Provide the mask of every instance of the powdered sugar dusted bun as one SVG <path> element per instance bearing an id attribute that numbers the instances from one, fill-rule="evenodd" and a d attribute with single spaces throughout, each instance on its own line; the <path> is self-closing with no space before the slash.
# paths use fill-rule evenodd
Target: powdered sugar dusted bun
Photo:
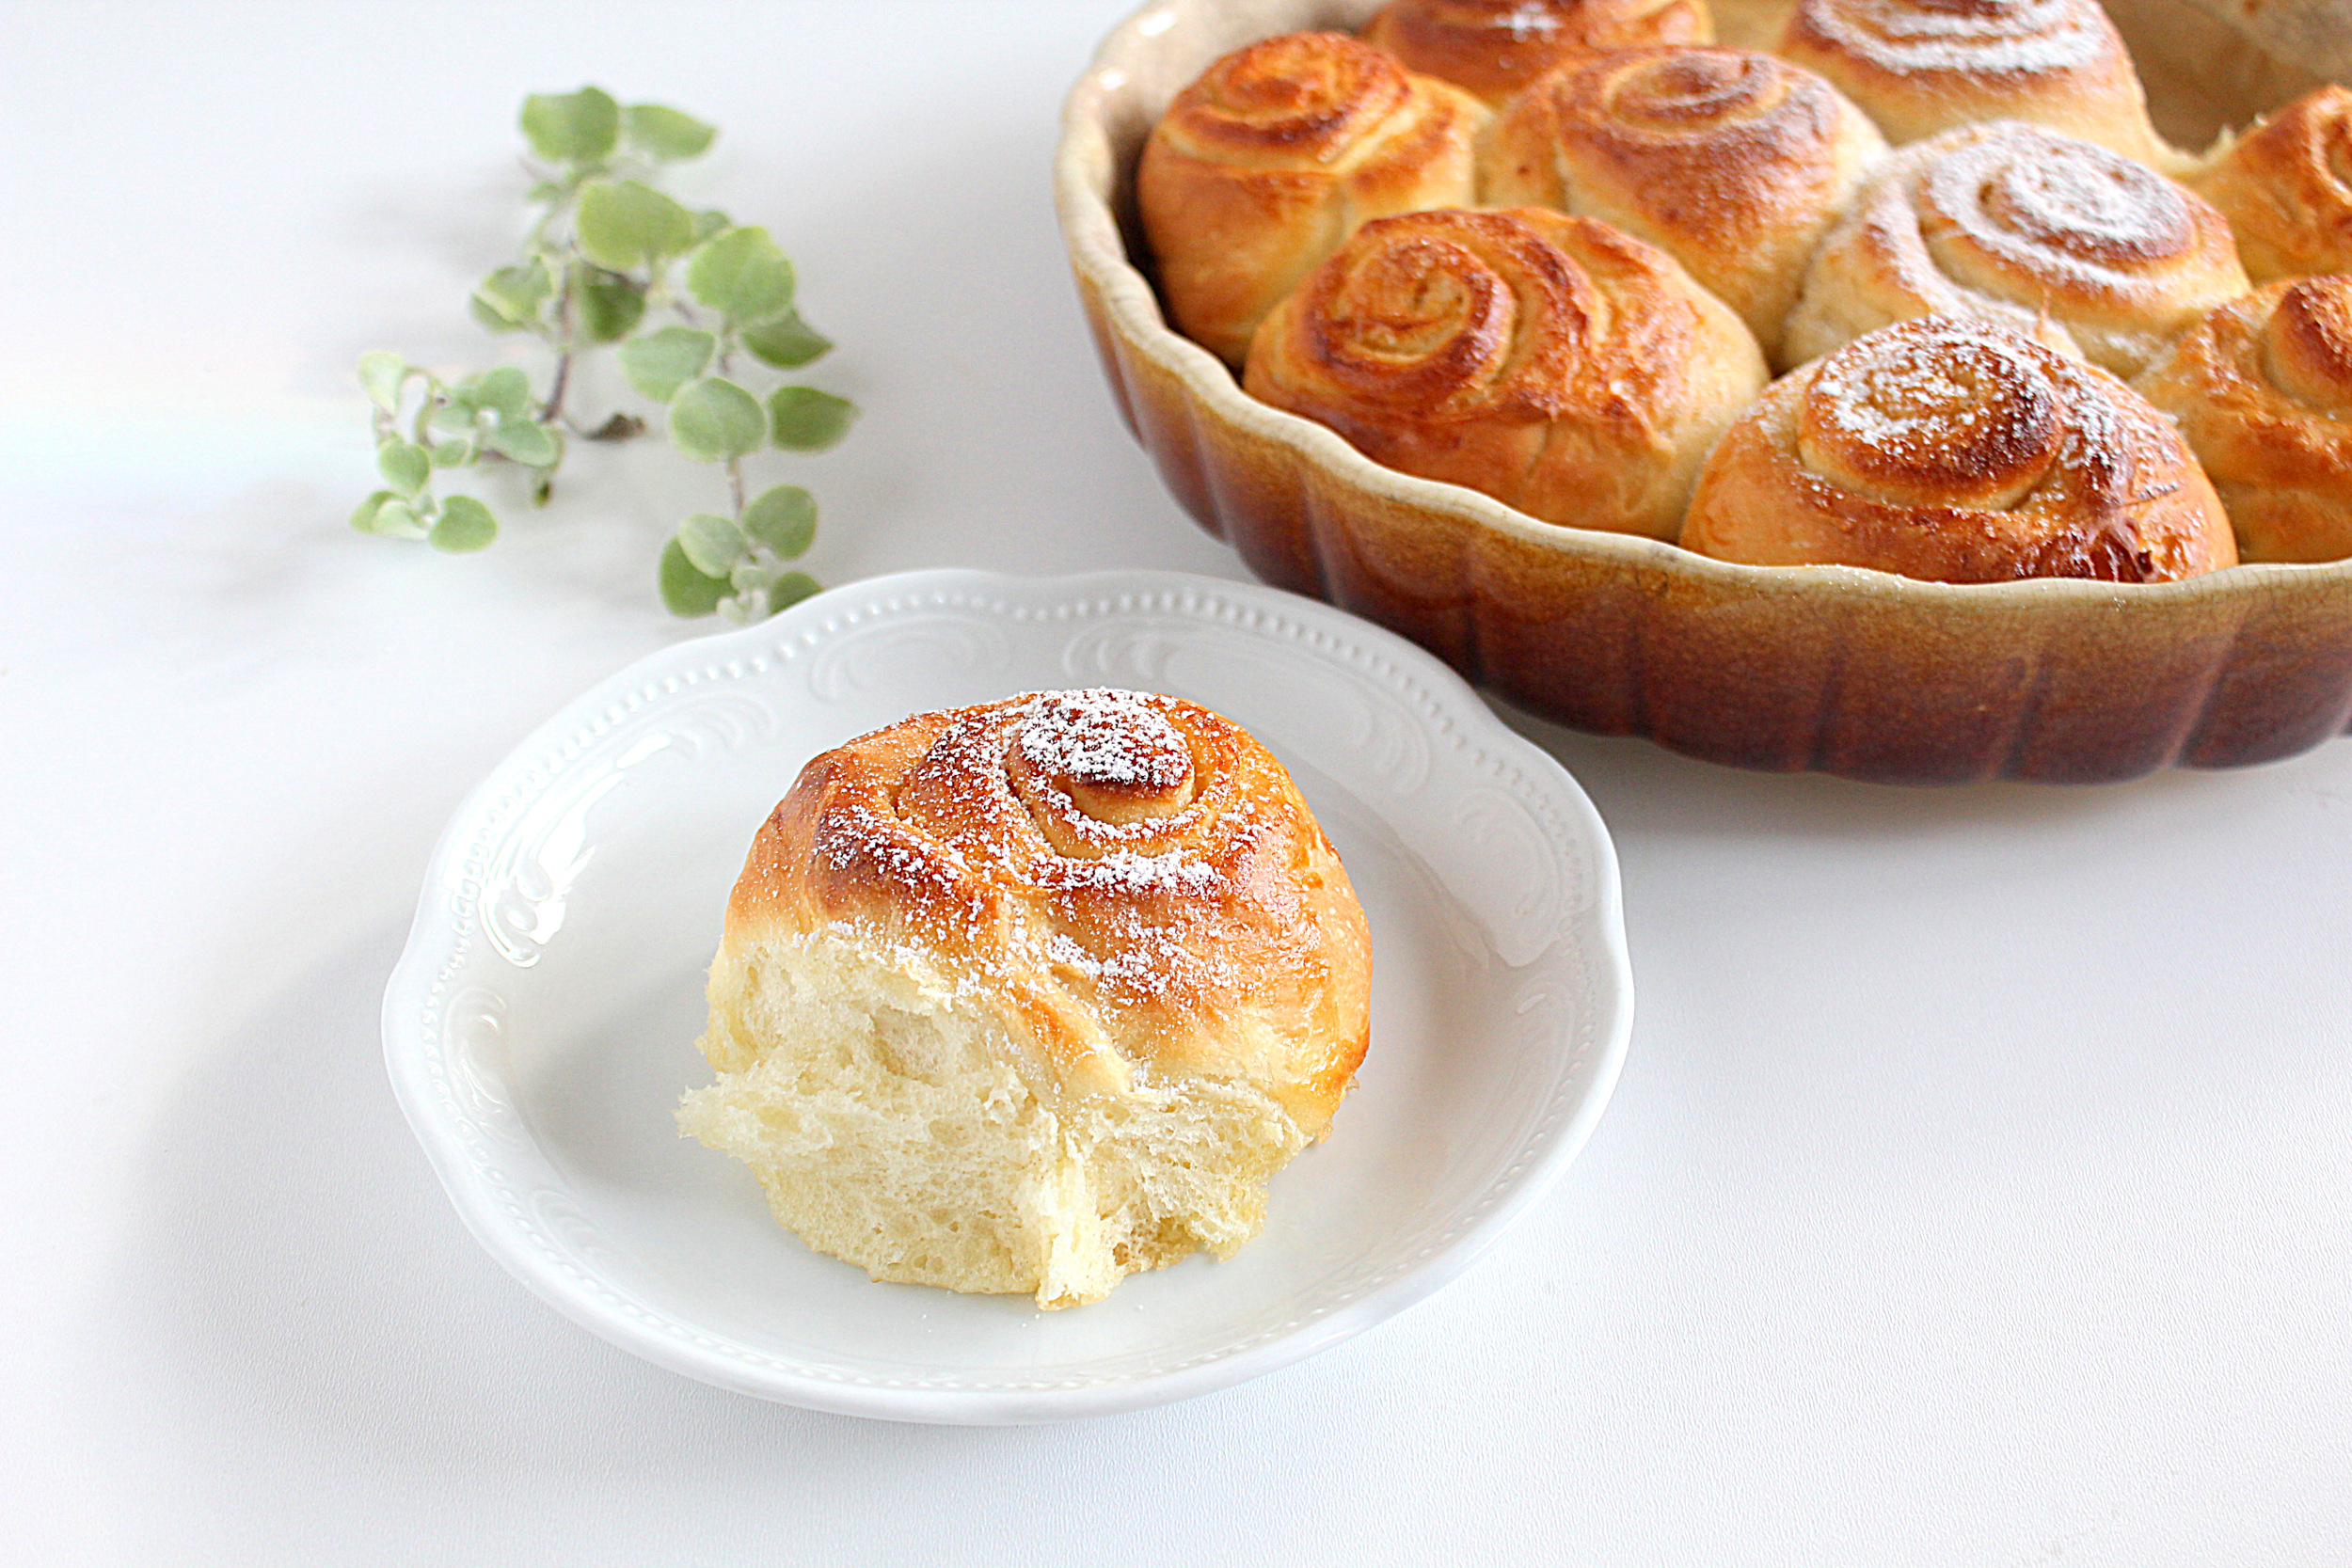
<path id="1" fill-rule="evenodd" d="M 2352 557 L 2352 276 L 2280 281 L 2217 309 L 2137 384 L 2152 403 L 2172 415 L 2214 483 L 2236 531 L 2242 557 L 2250 561 L 2329 561 Z"/>
<path id="2" fill-rule="evenodd" d="M 1963 318 L 1931 318 L 1883 328 L 1776 383 L 1714 450 L 1696 490 L 1680 543 L 1705 555 L 1764 565 L 1843 564 L 1955 583 L 2065 576 L 2130 583 L 2177 579 L 2233 563 L 2237 556 L 2217 498 L 2168 419 L 2115 378 L 1997 325 Z"/>
<path id="3" fill-rule="evenodd" d="M 1253 342 L 1243 387 L 1261 400 L 1327 424 L 1374 461 L 1409 473 L 1472 487 L 1547 522 L 1672 538 L 1704 451 L 1767 380 L 1754 339 L 1728 308 L 1696 286 L 1670 257 L 1599 222 L 1536 209 L 1426 212 L 1371 223 L 1268 316 Z"/>
<path id="4" fill-rule="evenodd" d="M 1976 315 L 2006 323 L 2127 377 L 2137 373 L 2207 310 L 2249 289 L 2222 215 L 2180 184 L 2101 147 L 2011 120 L 1964 128 L 1899 150 L 1872 179 L 1847 216 L 1830 231 L 1811 263 L 1785 341 L 1790 359 L 1815 357 L 1886 323 L 1934 313 Z"/>
<path id="5" fill-rule="evenodd" d="M 1821 77 L 1772 56 L 1730 48 L 1663 47 L 1610 54 L 1566 65 L 1515 100 L 1481 138 L 1480 166 L 1483 199 L 1498 205 L 1542 205 L 1605 221 L 1674 255 L 1698 282 L 1734 307 L 1770 356 L 1775 355 L 1807 261 L 1831 223 L 1846 210 L 1865 174 L 1886 153 L 1885 143 L 1866 117 Z"/>
<path id="6" fill-rule="evenodd" d="M 1049 1307 L 1099 1299 L 1120 1277 L 1205 1249 L 1227 1257 L 1261 1228 L 1265 1178 L 1326 1129 L 1367 1047 L 1370 950 L 1366 926 L 1341 863 L 1280 764 L 1240 726 L 1175 697 L 1101 689 L 1037 694 L 974 708 L 917 715 L 817 757 L 759 832 L 730 900 L 701 1048 L 720 1079 L 684 1099 L 680 1127 L 753 1165 L 779 1219 L 811 1244 L 888 1279 L 976 1291 L 1031 1291 Z"/>
<path id="7" fill-rule="evenodd" d="M 1472 92 L 1491 107 L 1498 107 L 1539 75 L 1566 61 L 1602 52 L 1658 44 L 1706 43 L 1713 37 L 1708 8 L 1697 0 L 1393 0 L 1364 27 L 1363 40 L 1395 55 L 1408 69 L 1447 80 Z"/>
<path id="8" fill-rule="evenodd" d="M 2220 148 L 2181 178 L 2229 219 L 2244 266 L 2252 281 L 2352 271 L 2352 91 L 2331 85 L 2306 94 Z"/>
<path id="9" fill-rule="evenodd" d="M 1487 112 L 1458 87 L 1407 72 L 1385 53 L 1342 33 L 1300 33 L 1265 40 L 1220 59 L 1172 103 L 1147 140 L 1136 181 L 1141 215 L 1176 327 L 1237 367 L 1259 319 L 1366 218 L 1470 201 L 1474 186 L 1472 141 Z"/>
<path id="10" fill-rule="evenodd" d="M 2151 164 L 2169 155 L 2148 120 L 2144 93 L 2119 34 L 2096 0 L 1798 0 L 1774 52 L 1826 76 L 1864 108 L 1895 145 L 1906 144 L 1960 125 L 2000 118 L 2042 124 Z"/>

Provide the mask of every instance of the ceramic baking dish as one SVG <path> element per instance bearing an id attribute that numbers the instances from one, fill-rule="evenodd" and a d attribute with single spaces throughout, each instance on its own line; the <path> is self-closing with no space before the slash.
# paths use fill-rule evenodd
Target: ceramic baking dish
<path id="1" fill-rule="evenodd" d="M 1375 467 L 1326 429 L 1248 398 L 1224 365 L 1166 325 L 1134 213 L 1133 178 L 1144 137 L 1168 100 L 1220 54 L 1281 31 L 1360 25 L 1377 0 L 1157 0 L 1112 33 L 1070 97 L 1056 169 L 1057 200 L 1082 303 L 1120 408 L 1180 503 L 1268 582 L 1321 597 L 1409 636 L 1501 697 L 1579 729 L 1638 736 L 1718 763 L 1892 782 L 1944 783 L 2006 777 L 2067 782 L 2117 781 L 2173 764 L 2213 768 L 2265 762 L 2306 750 L 2352 724 L 2352 563 L 2243 565 L 2171 585 L 2112 585 L 2070 579 L 1948 586 L 1846 567 L 1757 567 L 1718 562 L 1652 540 L 1545 525 L 1472 491 Z M 2189 145 L 2280 102 L 2317 80 L 2289 58 L 2348 73 L 2352 18 L 2305 3 L 2225 22 L 2170 0 L 2110 5 L 2139 62 L 2159 127 Z"/>

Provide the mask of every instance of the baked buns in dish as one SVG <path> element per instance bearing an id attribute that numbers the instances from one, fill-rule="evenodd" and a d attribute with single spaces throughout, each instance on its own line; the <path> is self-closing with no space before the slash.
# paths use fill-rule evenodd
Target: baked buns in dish
<path id="1" fill-rule="evenodd" d="M 1473 140 L 1487 113 L 1473 98 L 1448 84 L 1408 73 L 1388 55 L 1342 33 L 1301 33 L 1268 39 L 1220 59 L 1172 103 L 1148 137 L 1136 180 L 1141 216 L 1176 327 L 1235 367 L 1263 315 L 1366 218 L 1470 202 L 1474 188 Z"/>
<path id="2" fill-rule="evenodd" d="M 815 1248 L 864 1267 L 876 1278 L 980 1292 L 1032 1292 L 1045 1307 L 1099 1300 L 1124 1275 L 1165 1265 L 1201 1248 L 1227 1257 L 1262 1228 L 1265 1179 L 1326 1129 L 1366 1049 L 1371 947 L 1346 873 L 1281 765 L 1236 723 L 1174 697 L 1100 689 L 1045 693 L 908 719 L 815 758 L 757 834 L 729 903 L 701 1047 L 719 1081 L 684 1097 L 682 1130 L 752 1165 L 778 1219 Z"/>
<path id="3" fill-rule="evenodd" d="M 2012 119 L 2040 124 L 2151 164 L 2171 155 L 2148 120 L 2144 91 L 2119 34 L 2096 0 L 1797 0 L 1773 52 L 1830 79 L 1874 119 L 1891 142 L 1899 146 L 1960 125 L 1993 119 Z"/>
<path id="4" fill-rule="evenodd" d="M 2181 179 L 2224 214 L 2233 230 L 2240 258 L 2249 277 L 2257 284 L 2289 277 L 2352 272 L 2352 91 L 2330 85 L 2308 93 L 2217 149 Z"/>
<path id="5" fill-rule="evenodd" d="M 1809 266 L 1784 343 L 1791 361 L 1815 357 L 1889 322 L 1937 313 L 1977 315 L 2007 323 L 2128 378 L 2137 373 L 2210 309 L 2249 290 L 2224 218 L 2180 184 L 2102 147 L 2014 120 L 1955 130 L 1895 152 L 1871 179 L 1847 215 L 1830 230 Z"/>
<path id="6" fill-rule="evenodd" d="M 1761 353 L 1739 319 L 1664 254 L 1595 220 L 1525 208 L 1422 213 L 1369 223 L 1266 318 L 1253 341 L 1242 384 L 1253 397 L 1327 425 L 1375 462 L 1424 477 L 1470 486 L 1546 522 L 1672 538 L 1705 451 L 1768 379 Z"/>
<path id="7" fill-rule="evenodd" d="M 2216 310 L 2137 384 L 2152 403 L 2172 415 L 2216 487 L 2236 531 L 2241 556 L 2249 561 L 2330 561 L 2352 557 L 2352 277 L 2334 276 L 2275 283 Z"/>
<path id="8" fill-rule="evenodd" d="M 2171 422 L 2116 378 L 1994 323 L 1947 316 L 1884 327 L 1777 382 L 1715 449 L 1699 482 L 1680 543 L 1709 557 L 1765 565 L 1848 564 L 1938 581 L 1977 583 L 2051 576 L 2140 583 L 2181 578 L 2231 564 L 2237 559 L 2223 509 Z"/>
<path id="9" fill-rule="evenodd" d="M 1566 65 L 1518 98 L 1486 132 L 1480 150 L 1482 200 L 1497 205 L 1537 205 L 1600 219 L 1673 255 L 1698 282 L 1732 306 L 1771 357 L 1776 353 L 1807 261 L 1829 226 L 1849 206 L 1863 177 L 1886 152 L 1885 142 L 1865 116 L 1822 78 L 1768 55 L 1721 48 L 1662 47 L 1609 54 Z"/>
<path id="10" fill-rule="evenodd" d="M 1600 52 L 1657 44 L 1705 43 L 1713 37 L 1708 8 L 1697 0 L 1392 0 L 1363 28 L 1362 39 L 1392 54 L 1412 71 L 1442 78 L 1472 92 L 1491 107 L 1498 107 L 1531 82 L 1561 63 Z"/>

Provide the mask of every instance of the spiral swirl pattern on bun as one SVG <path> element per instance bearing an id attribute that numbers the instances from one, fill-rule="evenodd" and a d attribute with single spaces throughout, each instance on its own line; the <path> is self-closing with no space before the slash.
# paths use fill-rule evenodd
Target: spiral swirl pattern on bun
<path id="1" fill-rule="evenodd" d="M 1397 56 L 1408 69 L 1453 82 L 1497 108 L 1537 77 L 1565 61 L 1603 52 L 1659 44 L 1706 43 L 1713 37 L 1708 12 L 1700 0 L 1393 0 L 1364 27 L 1363 39 Z"/>
<path id="2" fill-rule="evenodd" d="M 2174 416 L 2218 493 L 2236 531 L 2242 556 L 2250 561 L 2329 561 L 2352 557 L 2352 276 L 2280 281 L 2217 309 L 2137 384 L 2151 402 Z"/>
<path id="3" fill-rule="evenodd" d="M 1671 258 L 1601 223 L 1535 209 L 1427 212 L 1369 224 L 1266 319 L 1253 343 L 1243 385 L 1256 398 L 1326 424 L 1375 461 L 1414 475 L 1467 485 L 1548 522 L 1671 538 L 1704 451 L 1767 379 L 1760 352 L 1736 315 L 1692 281 Z"/>
<path id="4" fill-rule="evenodd" d="M 984 1291 L 1032 1291 L 1048 1307 L 1097 1299 L 1123 1275 L 1206 1248 L 1226 1257 L 1260 1228 L 1265 1178 L 1327 1128 L 1367 1047 L 1370 950 L 1364 919 L 1339 860 L 1280 764 L 1231 720 L 1169 696 L 1095 689 L 1035 694 L 978 707 L 917 715 L 813 760 L 757 835 L 730 901 L 702 1048 L 720 1082 L 686 1097 L 680 1126 L 754 1166 L 778 1218 L 813 1245 L 884 1278 Z"/>
<path id="5" fill-rule="evenodd" d="M 2169 155 L 2148 120 L 2144 92 L 2115 26 L 2095 0 L 1798 0 L 1774 52 L 1830 79 L 1865 109 L 1895 145 L 1912 142 L 1957 126 L 1993 119 L 2034 122 L 2152 164 Z"/>
<path id="6" fill-rule="evenodd" d="M 2145 166 L 2085 142 L 2014 121 L 1963 128 L 1899 150 L 1883 166 L 1815 254 L 1788 329 L 1787 353 L 1797 361 L 1824 354 L 1883 324 L 1934 313 L 1977 315 L 2008 323 L 2126 377 L 2137 374 L 2205 311 L 2249 288 L 2224 218 L 2195 195 Z"/>
<path id="7" fill-rule="evenodd" d="M 2233 227 L 2240 257 L 2250 278 L 2258 283 L 2294 277 L 2352 272 L 2352 91 L 2331 85 L 2299 98 L 2221 148 L 2182 179 L 2223 214 Z"/>
<path id="8" fill-rule="evenodd" d="M 1252 331 L 1266 310 L 1367 218 L 1470 201 L 1474 188 L 1473 142 L 1487 115 L 1474 98 L 1444 83 L 1409 73 L 1386 54 L 1343 34 L 1302 33 L 1268 39 L 1220 59 L 1173 102 L 1146 142 L 1137 180 L 1141 215 L 1175 325 L 1230 363 L 1239 365 Z"/>
<path id="9" fill-rule="evenodd" d="M 2139 583 L 2181 578 L 2233 563 L 2236 554 L 2222 508 L 2176 431 L 2162 414 L 2113 377 L 1995 324 L 1947 316 L 1885 327 L 1778 382 L 1718 445 L 1702 474 L 1680 541 L 1686 547 L 1722 559 L 1766 565 L 1846 564 L 1944 582 L 1983 582 L 2050 576 Z"/>
<path id="10" fill-rule="evenodd" d="M 1806 263 L 1829 225 L 1848 208 L 1864 175 L 1887 152 L 1883 140 L 1860 111 L 1820 77 L 1771 56 L 1739 50 L 1691 47 L 1625 51 L 1568 64 L 1522 95 L 1496 120 L 1481 145 L 1480 165 L 1483 198 L 1498 205 L 1541 205 L 1600 219 L 1673 254 L 1697 281 L 1734 307 L 1769 354 L 1776 352 Z"/>

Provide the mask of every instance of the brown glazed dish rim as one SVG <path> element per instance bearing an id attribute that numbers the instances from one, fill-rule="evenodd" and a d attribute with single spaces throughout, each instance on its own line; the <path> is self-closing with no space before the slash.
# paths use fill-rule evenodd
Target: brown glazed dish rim
<path id="1" fill-rule="evenodd" d="M 1249 397 L 1221 360 L 1168 325 L 1152 284 L 1132 256 L 1113 209 L 1114 194 L 1132 182 L 1134 169 L 1118 167 L 1103 103 L 1128 84 L 1131 61 L 1174 29 L 1177 12 L 1200 9 L 1202 0 L 1152 0 L 1108 34 L 1066 100 L 1054 166 L 1055 196 L 1072 264 L 1096 290 L 1115 331 L 1180 382 L 1189 395 L 1218 415 L 1377 496 L 1406 507 L 1441 513 L 1546 550 L 1731 587 L 1745 583 L 1778 593 L 1800 587 L 1844 606 L 1864 602 L 1996 611 L 2064 605 L 2112 606 L 2120 594 L 2153 604 L 2218 604 L 2239 597 L 2261 598 L 2286 581 L 2352 580 L 2352 559 L 2327 562 L 2244 562 L 2169 583 L 2122 584 L 2094 579 L 2046 578 L 1986 583 L 1947 583 L 1845 565 L 1763 566 L 1721 561 L 1660 539 L 1547 524 L 1469 488 L 1406 474 L 1374 463 L 1327 428 Z"/>

